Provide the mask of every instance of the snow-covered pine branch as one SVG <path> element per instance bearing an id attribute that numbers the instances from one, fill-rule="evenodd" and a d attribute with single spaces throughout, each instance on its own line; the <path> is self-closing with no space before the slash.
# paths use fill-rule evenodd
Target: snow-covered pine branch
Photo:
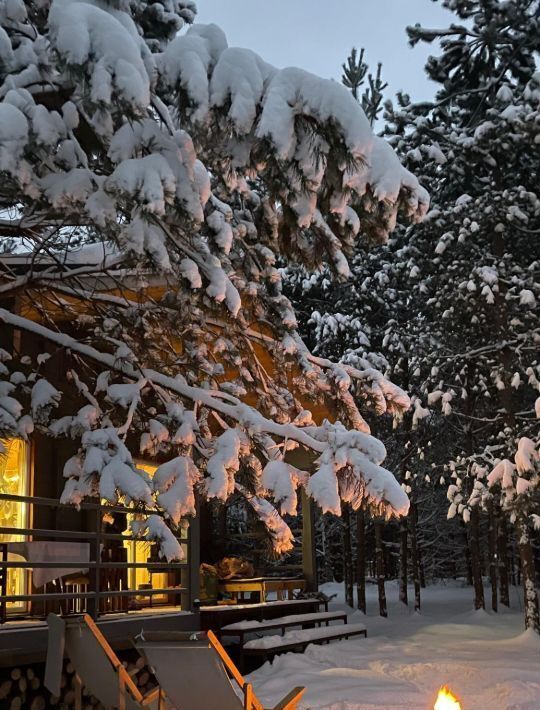
<path id="1" fill-rule="evenodd" d="M 21 333 L 22 350 L 0 364 L 0 428 L 3 435 L 29 437 L 35 427 L 47 435 L 72 437 L 81 443 L 78 455 L 66 465 L 64 500 L 79 503 L 87 496 L 132 500 L 134 505 L 161 506 L 174 526 L 192 512 L 195 491 L 223 499 L 239 488 L 247 470 L 258 477 L 266 464 L 296 445 L 319 457 L 324 485 L 300 475 L 293 486 L 305 484 L 324 509 L 339 510 L 340 478 L 357 479 L 356 499 L 386 514 L 402 514 L 408 500 L 391 475 L 381 465 L 386 451 L 370 434 L 362 409 L 399 413 L 409 405 L 408 398 L 366 360 L 342 365 L 312 355 L 297 334 L 295 312 L 283 292 L 277 258 L 292 257 L 311 267 L 325 262 L 340 279 L 349 273 L 347 256 L 359 234 L 383 242 L 395 225 L 398 212 L 417 222 L 427 212 L 428 195 L 387 144 L 374 136 L 363 113 L 344 88 L 298 69 L 276 69 L 248 50 L 229 48 L 224 33 L 214 25 L 192 25 L 196 13 L 192 2 L 175 2 L 161 15 L 145 1 L 120 8 L 117 4 L 56 0 L 38 12 L 30 2 L 13 0 L 0 6 L 0 156 L 2 215 L 0 222 L 0 318 L 4 329 Z M 284 497 L 278 481 L 258 482 L 255 499 L 265 490 L 293 512 L 292 490 Z M 135 449 L 162 461 L 153 482 L 136 466 Z M 52 375 L 60 353 L 69 360 L 70 379 L 59 384 Z M 39 337 L 44 357 L 29 359 L 24 345 Z M 157 524 L 147 524 L 148 536 L 167 542 Z M 278 531 L 275 515 L 257 503 L 260 514 Z M 323 423 L 316 407 L 344 423 Z M 288 546 L 286 533 L 274 532 L 282 550 Z"/>

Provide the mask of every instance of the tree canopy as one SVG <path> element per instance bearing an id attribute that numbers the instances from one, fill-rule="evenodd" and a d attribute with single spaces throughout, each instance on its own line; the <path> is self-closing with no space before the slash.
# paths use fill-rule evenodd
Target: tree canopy
<path id="1" fill-rule="evenodd" d="M 296 68 L 276 69 L 250 50 L 231 47 L 218 26 L 193 24 L 197 10 L 191 1 L 143 2 L 7 1 L 0 4 L 0 248 L 0 320 L 12 330 L 30 334 L 46 344 L 38 356 L 16 346 L 3 351 L 0 366 L 0 434 L 28 437 L 34 431 L 78 441 L 78 453 L 66 462 L 63 501 L 77 503 L 89 496 L 162 507 L 173 527 L 195 511 L 195 492 L 222 500 L 239 491 L 266 523 L 278 552 L 290 548 L 291 534 L 270 499 L 283 511 L 294 512 L 297 486 L 303 486 L 323 509 L 339 513 L 341 499 L 390 515 L 406 513 L 409 501 L 391 473 L 382 467 L 386 449 L 371 433 L 361 410 L 397 414 L 408 407 L 408 396 L 366 361 L 341 366 L 310 353 L 298 334 L 294 310 L 282 291 L 278 258 L 295 259 L 310 269 L 326 263 L 337 280 L 349 277 L 348 258 L 359 235 L 381 243 L 395 226 L 398 214 L 413 222 L 424 218 L 429 196 L 382 138 L 374 135 L 362 109 L 345 88 Z M 142 527 L 170 559 L 181 553 L 159 518 L 149 517 Z M 48 377 L 48 364 L 58 350 L 69 353 L 70 365 L 63 387 Z M 286 452 L 300 446 L 317 458 L 314 474 L 287 464 Z M 136 447 L 161 463 L 152 481 L 135 463 Z M 307 402 L 333 401 L 334 421 L 316 421 Z M 273 371 L 269 373 L 260 349 L 271 354 Z"/>

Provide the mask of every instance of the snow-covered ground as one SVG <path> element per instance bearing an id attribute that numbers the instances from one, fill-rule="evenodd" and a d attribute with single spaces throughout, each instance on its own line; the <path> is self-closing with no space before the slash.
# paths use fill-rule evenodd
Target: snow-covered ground
<path id="1" fill-rule="evenodd" d="M 531 632 L 524 633 L 519 591 L 511 589 L 513 609 L 496 614 L 472 610 L 472 590 L 454 583 L 423 589 L 423 607 L 421 615 L 408 611 L 397 601 L 397 587 L 393 584 L 387 584 L 389 619 L 377 617 L 376 588 L 368 588 L 368 617 L 357 612 L 350 614 L 350 622 L 366 622 L 368 639 L 358 638 L 320 646 L 311 645 L 304 654 L 284 654 L 251 674 L 248 679 L 266 706 L 271 706 L 294 686 L 303 685 L 308 689 L 299 708 L 324 708 L 328 710 L 432 709 L 439 686 L 447 684 L 460 699 L 463 710 L 540 710 L 540 638 Z M 328 594 L 338 593 L 329 608 L 346 608 L 343 602 L 343 585 L 327 584 L 322 589 Z"/>

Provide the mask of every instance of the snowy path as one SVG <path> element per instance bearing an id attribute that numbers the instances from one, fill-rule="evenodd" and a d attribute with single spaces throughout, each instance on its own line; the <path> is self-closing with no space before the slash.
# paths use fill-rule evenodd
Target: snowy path
<path id="1" fill-rule="evenodd" d="M 540 637 L 522 631 L 522 616 L 516 590 L 512 590 L 513 610 L 498 614 L 472 611 L 472 589 L 452 586 L 439 586 L 425 590 L 422 615 L 404 611 L 397 601 L 397 588 L 389 583 L 387 591 L 389 599 L 389 620 L 376 617 L 376 588 L 368 589 L 368 617 L 355 613 L 348 618 L 351 623 L 365 621 L 369 639 L 353 639 L 323 646 L 310 646 L 305 654 L 285 654 L 266 664 L 249 677 L 262 701 L 270 706 L 295 685 L 306 685 L 307 691 L 300 708 L 324 708 L 328 710 L 382 710 L 407 709 L 422 710 L 432 708 L 438 688 L 445 683 L 459 696 L 464 710 L 540 710 Z M 339 592 L 342 600 L 342 585 L 324 585 L 327 593 Z M 346 608 L 337 599 L 331 608 Z"/>

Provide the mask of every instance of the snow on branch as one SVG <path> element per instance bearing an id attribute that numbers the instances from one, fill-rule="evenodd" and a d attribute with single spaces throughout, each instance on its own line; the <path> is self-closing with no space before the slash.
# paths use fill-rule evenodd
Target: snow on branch
<path id="1" fill-rule="evenodd" d="M 226 500 L 234 491 L 241 457 L 259 449 L 264 455 L 273 438 L 294 442 L 320 455 L 314 474 L 310 477 L 293 467 L 286 466 L 288 479 L 278 480 L 280 466 L 275 462 L 268 464 L 261 483 L 282 507 L 283 512 L 294 512 L 294 488 L 301 484 L 324 510 L 340 512 L 339 493 L 342 478 L 352 475 L 358 483 L 352 506 L 357 507 L 364 501 L 389 515 L 407 513 L 408 499 L 393 476 L 380 465 L 386 453 L 383 445 L 368 433 L 348 430 L 341 424 L 308 425 L 304 427 L 290 423 L 281 424 L 265 417 L 258 411 L 230 395 L 224 401 L 216 392 L 191 386 L 180 378 L 171 377 L 148 368 L 135 368 L 130 362 L 82 343 L 70 336 L 52 330 L 0 308 L 0 320 L 65 348 L 89 361 L 107 368 L 107 381 L 113 373 L 132 382 L 107 384 L 104 388 L 107 400 L 116 404 L 120 411 L 140 409 L 143 414 L 142 394 L 146 386 L 167 394 L 166 408 L 162 416 L 169 426 L 155 426 L 155 417 L 150 418 L 148 426 L 158 445 L 167 442 L 174 421 L 184 421 L 175 437 L 181 446 L 197 441 L 195 420 L 189 418 L 182 402 L 192 402 L 236 426 L 227 429 L 210 444 L 203 442 L 206 460 L 203 490 L 207 496 Z M 159 467 L 153 486 L 145 473 L 138 469 L 117 431 L 122 431 L 122 424 L 116 428 L 97 423 L 95 407 L 88 417 L 82 411 L 71 421 L 59 420 L 51 425 L 51 433 L 58 435 L 67 432 L 76 434 L 83 428 L 80 453 L 66 464 L 64 475 L 69 479 L 61 500 L 78 504 L 87 496 L 98 494 L 113 503 L 122 496 L 150 507 L 154 505 L 153 491 L 157 496 L 157 502 L 175 522 L 193 511 L 193 489 L 201 480 L 199 472 L 191 458 L 176 458 Z M 176 406 L 172 406 L 171 397 L 181 398 Z"/>
<path id="2" fill-rule="evenodd" d="M 131 527 L 134 534 L 151 542 L 156 542 L 162 556 L 169 562 L 178 561 L 182 561 L 185 556 L 181 545 L 170 529 L 161 517 L 157 515 L 151 515 L 143 519 L 134 519 L 131 523 Z"/>
<path id="3" fill-rule="evenodd" d="M 430 200 L 416 178 L 402 167 L 388 144 L 373 135 L 362 109 L 341 86 L 296 68 L 277 69 L 247 49 L 229 48 L 224 32 L 214 25 L 192 25 L 196 6 L 189 0 L 160 5 L 54 0 L 35 13 L 21 0 L 10 0 L 0 12 L 0 162 L 3 214 L 0 227 L 0 322 L 48 345 L 41 361 L 23 351 L 10 361 L 0 357 L 0 435 L 30 437 L 35 428 L 49 436 L 74 438 L 80 451 L 66 463 L 63 501 L 78 504 L 90 496 L 164 510 L 168 523 L 149 520 L 144 533 L 167 548 L 166 558 L 180 554 L 161 525 L 176 525 L 194 513 L 196 492 L 223 501 L 238 493 L 239 481 L 252 480 L 246 490 L 252 507 L 265 520 L 278 550 L 289 550 L 293 537 L 265 496 L 272 497 L 283 513 L 294 513 L 298 488 L 303 486 L 325 510 L 339 511 L 341 498 L 399 516 L 408 509 L 401 487 L 381 465 L 386 451 L 370 434 L 363 408 L 397 415 L 409 406 L 408 396 L 368 363 L 338 364 L 313 356 L 298 335 L 295 311 L 283 292 L 278 260 L 293 257 L 309 268 L 326 264 L 340 280 L 349 276 L 348 255 L 359 236 L 384 240 L 395 225 L 398 211 L 414 222 L 425 214 Z M 319 461 L 312 477 L 286 463 L 287 452 L 295 446 Z M 136 448 L 160 462 L 153 481 L 139 469 L 130 451 Z M 70 360 L 68 379 L 59 383 L 47 359 L 60 351 Z M 310 404 L 327 407 L 335 423 L 315 423 Z"/>

